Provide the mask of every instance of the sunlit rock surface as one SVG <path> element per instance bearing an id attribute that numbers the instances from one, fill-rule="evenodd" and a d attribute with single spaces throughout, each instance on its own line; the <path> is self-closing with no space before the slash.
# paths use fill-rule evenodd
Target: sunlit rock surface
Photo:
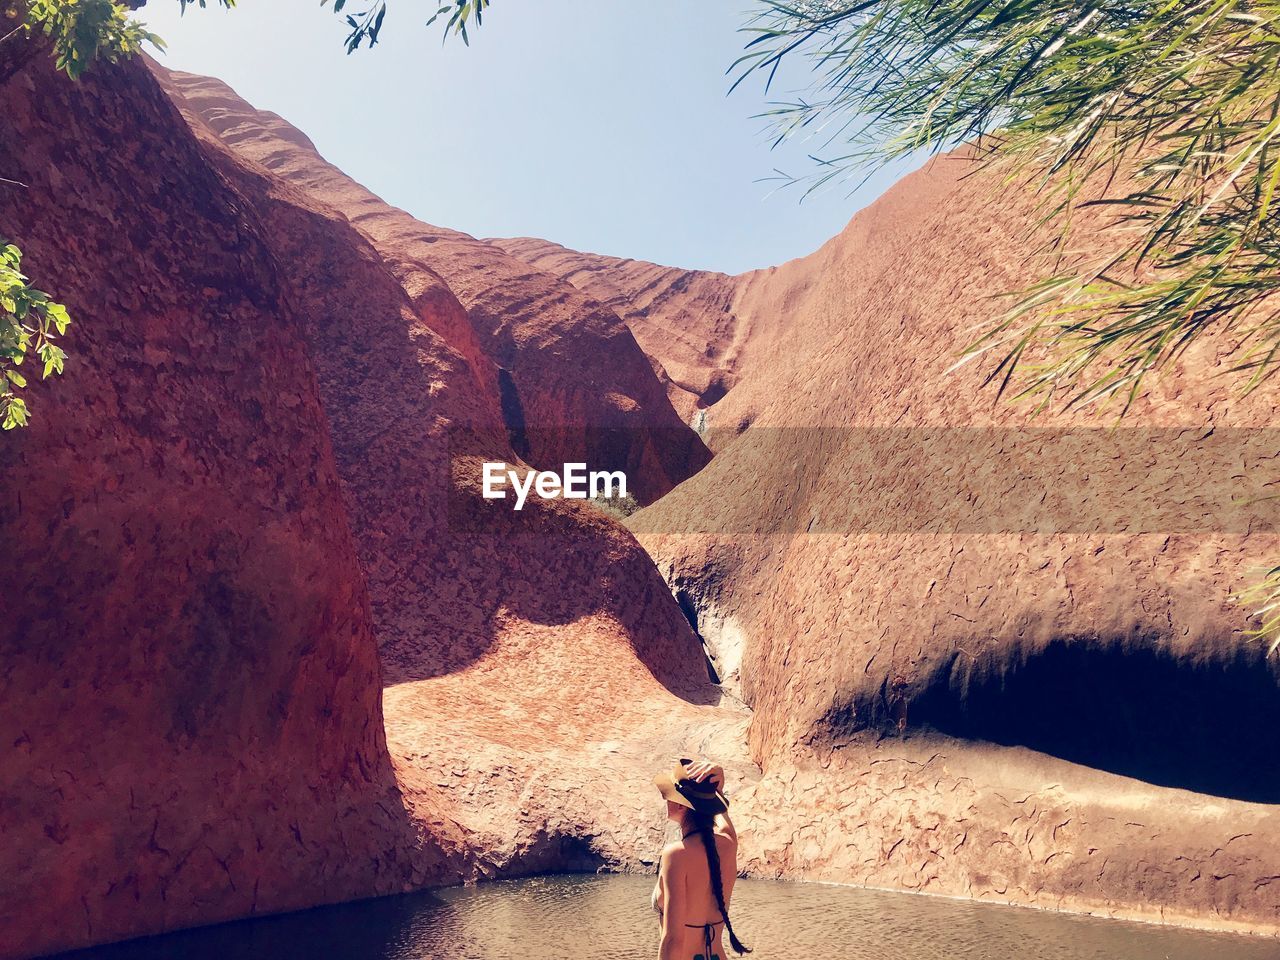
<path id="1" fill-rule="evenodd" d="M 33 423 L 0 440 L 4 599 L 0 629 L 0 955 L 19 956 L 188 925 L 401 889 L 445 879 L 459 830 L 442 820 L 432 837 L 421 836 L 396 783 L 382 722 L 378 658 L 368 600 L 303 324 L 259 218 L 219 175 L 141 64 L 103 69 L 76 86 L 57 74 L 42 50 L 0 86 L 0 166 L 26 187 L 0 190 L 4 230 L 24 249 L 25 267 L 72 310 L 66 375 L 31 388 Z M 340 265 L 332 284 L 355 282 Z"/>
<path id="2" fill-rule="evenodd" d="M 480 460 L 518 462 L 489 332 L 446 281 L 402 249 L 385 254 L 339 211 L 231 151 L 199 122 L 189 127 L 142 62 L 104 68 L 70 84 L 36 45 L 4 65 L 3 164 L 27 188 L 3 192 L 5 229 L 26 251 L 27 267 L 72 310 L 67 375 L 32 389 L 33 427 L 4 436 L 4 573 L 11 597 L 0 636 L 0 732 L 13 753 L 1 772 L 0 956 L 22 956 L 235 917 L 506 873 L 597 864 L 642 869 L 661 844 L 661 818 L 646 781 L 672 754 L 743 743 L 745 714 L 719 710 L 698 640 L 646 554 L 620 523 L 583 504 L 537 503 L 518 516 L 478 497 Z M 548 385 L 542 399 L 520 388 L 527 426 L 555 428 L 579 457 L 597 425 L 629 424 L 616 451 L 651 498 L 706 460 L 706 451 L 674 412 L 649 364 L 617 317 L 594 305 L 510 333 L 511 377 Z M 580 362 L 598 349 L 598 371 Z"/>
<path id="3" fill-rule="evenodd" d="M 696 434 L 675 414 L 662 385 L 626 324 L 610 309 L 561 280 L 466 234 L 426 224 L 387 204 L 325 161 L 303 135 L 274 114 L 257 111 L 218 80 L 174 72 L 152 65 L 195 117 L 241 156 L 259 164 L 349 218 L 410 291 L 425 283 L 423 273 L 441 277 L 465 308 L 471 332 L 452 327 L 480 376 L 495 385 L 516 452 L 536 466 L 558 466 L 566 460 L 586 460 L 595 468 L 626 469 L 640 503 L 649 503 L 707 463 L 708 453 Z"/>
<path id="4" fill-rule="evenodd" d="M 562 278 L 615 311 L 626 322 L 665 383 L 672 402 L 691 425 L 702 426 L 706 411 L 735 384 L 741 333 L 733 303 L 737 289 L 736 278 L 715 272 L 683 270 L 645 262 L 581 253 L 532 237 L 488 241 L 540 270 Z"/>
<path id="5" fill-rule="evenodd" d="M 0 213 L 34 278 L 71 307 L 68 374 L 31 390 L 36 423 L 0 442 L 8 606 L 0 633 L 0 804 L 0 956 L 22 956 L 194 924 L 441 883 L 553 868 L 651 869 L 663 837 L 649 776 L 679 754 L 725 758 L 749 871 L 1264 931 L 1280 929 L 1275 676 L 1227 595 L 1280 551 L 1260 512 L 1235 532 L 1211 532 L 1220 488 L 1181 500 L 1182 533 L 1146 532 L 1152 517 L 1117 523 L 1145 484 L 1177 481 L 1156 469 L 1088 505 L 1109 527 L 1048 533 L 991 501 L 849 428 L 917 429 L 986 427 L 1024 437 L 1029 415 L 982 392 L 979 365 L 946 373 L 999 292 L 1021 285 L 1029 208 L 949 159 L 905 181 L 811 257 L 736 278 L 579 254 L 538 240 L 479 241 L 395 211 L 323 161 L 304 135 L 213 81 L 125 63 L 67 83 L 36 45 L 0 52 L 0 170 L 27 187 L 0 186 Z M 1156 384 L 1127 422 L 1207 436 L 1274 420 L 1274 389 L 1239 400 L 1223 379 L 1231 344 L 1205 343 Z M 481 460 L 553 466 L 568 458 L 628 469 L 647 508 L 624 526 L 583 503 L 534 503 L 519 517 L 478 497 Z M 1020 505 L 986 446 L 922 447 Z M 1211 443 L 1188 449 L 1188 473 L 1252 475 L 1253 460 Z M 1052 442 L 1027 468 L 1041 490 L 1068 489 L 1080 466 Z M 851 487 L 848 470 L 870 452 L 900 503 Z M 923 503 L 968 532 L 941 532 L 904 521 Z M 1036 426 L 1096 426 L 1088 415 L 1052 415 Z"/>
<path id="6" fill-rule="evenodd" d="M 1280 553 L 1272 505 L 1254 471 L 1275 480 L 1271 433 L 1232 430 L 1273 425 L 1277 392 L 1271 385 L 1241 399 L 1229 342 L 1205 341 L 1152 383 L 1124 420 L 1125 463 L 1077 462 L 1082 428 L 1110 427 L 1117 411 L 1031 414 L 982 388 L 982 362 L 947 372 L 997 306 L 996 295 L 1024 284 L 1031 203 L 957 158 L 943 158 L 898 185 L 813 256 L 742 278 L 732 307 L 741 328 L 760 332 L 741 346 L 737 386 L 707 412 L 717 456 L 705 471 L 629 521 L 699 621 L 711 623 L 711 653 L 726 623 L 752 720 L 750 749 L 765 771 L 754 797 L 752 867 L 758 871 L 1164 919 L 1275 930 L 1280 924 L 1280 791 L 1273 737 L 1280 709 L 1276 661 L 1245 636 L 1243 610 L 1228 599 Z M 1114 480 L 1092 485 L 1083 510 L 1075 503 L 1089 475 L 1122 467 Z M 1187 459 L 1159 458 L 1174 434 Z M 1106 451 L 1110 441 L 1093 436 L 1082 449 Z"/>

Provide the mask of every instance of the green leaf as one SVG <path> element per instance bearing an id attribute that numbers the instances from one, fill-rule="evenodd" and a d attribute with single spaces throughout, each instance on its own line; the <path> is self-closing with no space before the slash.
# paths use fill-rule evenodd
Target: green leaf
<path id="1" fill-rule="evenodd" d="M 62 304 L 50 302 L 46 309 L 46 316 L 54 323 L 59 335 L 64 334 L 71 321 L 66 307 Z"/>
<path id="2" fill-rule="evenodd" d="M 7 431 L 19 427 L 25 427 L 28 422 L 29 413 L 26 404 L 21 398 L 12 397 L 3 402 L 3 420 L 0 424 L 0 428 Z"/>
<path id="3" fill-rule="evenodd" d="M 66 356 L 64 352 L 54 344 L 46 342 L 40 345 L 37 352 L 44 363 L 43 368 L 42 378 L 48 378 L 51 372 L 62 374 Z"/>

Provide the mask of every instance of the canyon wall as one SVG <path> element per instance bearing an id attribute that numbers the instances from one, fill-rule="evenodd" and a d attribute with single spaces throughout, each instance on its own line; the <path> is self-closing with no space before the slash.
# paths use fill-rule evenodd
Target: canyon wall
<path id="1" fill-rule="evenodd" d="M 740 758 L 746 714 L 710 685 L 703 649 L 647 554 L 620 524 L 590 508 L 563 501 L 530 501 L 521 514 L 479 498 L 479 460 L 551 457 L 548 448 L 521 451 L 502 384 L 503 370 L 523 370 L 532 378 L 520 397 L 543 393 L 545 399 L 522 403 L 525 436 L 563 445 L 558 456 L 623 467 L 643 481 L 641 498 L 683 479 L 709 456 L 696 435 L 674 412 L 648 362 L 617 315 L 574 289 L 468 237 L 419 223 L 376 199 L 323 160 L 303 136 L 274 115 L 258 112 L 218 81 L 163 71 L 152 65 L 189 120 L 261 210 L 274 192 L 326 209 L 369 244 L 405 290 L 419 292 L 448 280 L 446 297 L 461 308 L 479 348 L 467 361 L 479 374 L 465 377 L 457 357 L 430 364 L 393 338 L 362 327 L 360 338 L 389 345 L 368 377 L 351 378 L 366 348 L 344 333 L 343 298 L 317 303 L 314 277 L 299 285 L 326 408 L 360 414 L 359 421 L 334 420 L 333 441 L 338 468 L 350 497 L 359 557 L 367 576 L 386 682 L 385 707 L 390 752 L 410 802 L 442 795 L 448 818 L 463 828 L 470 853 L 467 879 L 567 867 L 645 869 L 661 846 L 662 825 L 648 780 L 675 753 L 711 749 Z M 328 263 L 313 238 L 282 222 L 276 234 L 297 237 L 285 254 L 289 261 Z M 494 324 L 502 325 L 517 346 L 495 347 Z M 461 323 L 425 316 L 431 330 L 456 330 Z M 573 377 L 590 389 L 564 386 Z"/>
<path id="2" fill-rule="evenodd" d="M 424 270 L 441 277 L 465 308 L 476 348 L 468 351 L 472 361 L 497 387 L 514 451 L 534 466 L 557 467 L 569 460 L 585 460 L 595 468 L 625 469 L 640 503 L 650 503 L 707 463 L 708 450 L 671 407 L 662 385 L 626 324 L 611 310 L 558 277 L 533 268 L 496 247 L 459 232 L 424 223 L 387 204 L 325 161 L 301 133 L 273 114 L 258 112 L 218 80 L 169 71 L 151 64 L 196 119 L 235 151 L 348 218 L 395 271 L 409 290 Z"/>
<path id="3" fill-rule="evenodd" d="M 75 84 L 56 72 L 39 40 L 7 49 L 1 88 L 4 170 L 25 185 L 2 192 L 4 231 L 24 248 L 28 269 L 72 310 L 66 375 L 32 388 L 33 426 L 3 437 L 6 616 L 0 638 L 0 735 L 16 757 L 0 773 L 0 860 L 10 881 L 0 895 L 0 956 L 25 956 L 219 920 L 510 873 L 591 865 L 643 868 L 661 842 L 662 819 L 647 778 L 674 753 L 743 741 L 745 714 L 717 709 L 703 650 L 649 558 L 620 523 L 586 504 L 535 502 L 519 515 L 478 495 L 481 460 L 523 465 L 514 444 L 532 457 L 615 458 L 651 499 L 705 462 L 708 453 L 668 403 L 661 383 L 617 316 L 517 262 L 486 286 L 461 279 L 503 255 L 467 238 L 449 241 L 399 214 L 344 211 L 229 148 L 193 110 L 184 118 L 141 61 L 101 67 Z"/>
<path id="4" fill-rule="evenodd" d="M 1113 435 L 1117 409 L 1040 412 L 995 396 L 982 359 L 952 371 L 964 348 L 1038 267 L 1028 255 L 1052 238 L 1031 230 L 1037 198 L 952 155 L 903 180 L 814 255 L 725 281 L 518 240 L 497 242 L 611 302 L 635 327 L 685 323 L 686 305 L 714 294 L 732 320 L 733 386 L 698 414 L 716 458 L 706 470 L 628 521 L 654 556 L 725 678 L 753 709 L 749 746 L 764 772 L 744 803 L 751 871 L 1256 931 L 1280 930 L 1280 787 L 1268 746 L 1280 714 L 1277 662 L 1247 635 L 1243 609 L 1228 599 L 1280 551 L 1276 512 L 1269 504 L 1277 391 L 1271 384 L 1244 398 L 1227 370 L 1238 356 L 1233 341 L 1210 337 L 1156 375 Z M 1105 223 L 1082 224 L 1062 252 L 1072 258 L 1096 250 Z M 660 365 L 679 364 L 684 345 L 655 336 L 645 344 Z M 653 295 L 654 289 L 684 291 L 684 302 Z"/>
<path id="5" fill-rule="evenodd" d="M 0 164 L 12 180 L 0 193 L 4 230 L 24 248 L 26 267 L 73 311 L 65 376 L 32 386 L 33 423 L 0 440 L 6 605 L 0 631 L 0 870 L 0 956 L 24 955 L 195 923 L 354 897 L 440 879 L 451 831 L 424 840 L 406 814 L 385 744 L 376 643 L 312 363 L 260 221 L 209 165 L 164 95 L 137 65 L 104 69 L 81 85 L 71 84 L 40 50 L 0 87 Z"/>
<path id="6" fill-rule="evenodd" d="M 1229 600 L 1280 547 L 1275 516 L 1265 492 L 1273 477 L 1275 386 L 1242 397 L 1230 376 L 1234 343 L 1211 337 L 1153 377 L 1114 435 L 1116 409 L 1034 412 L 983 387 L 990 362 L 950 369 L 1007 292 L 1026 282 L 1035 200 L 953 156 L 903 180 L 814 256 L 742 277 L 732 306 L 745 330 L 779 327 L 741 349 L 737 386 L 707 412 L 717 456 L 707 470 L 629 521 L 701 622 L 709 646 L 726 645 L 752 710 L 751 750 L 766 772 L 757 789 L 755 868 L 766 872 L 1247 929 L 1280 930 L 1280 788 L 1267 747 L 1280 715 L 1277 662 L 1246 635 L 1243 609 Z M 1086 228 L 1067 255 L 1083 254 L 1099 235 Z"/>
<path id="7" fill-rule="evenodd" d="M 903 181 L 813 256 L 737 277 L 582 254 L 538 240 L 478 240 L 396 211 L 327 163 L 303 134 L 218 83 L 134 61 L 66 81 L 37 42 L 6 50 L 0 63 L 0 169 L 26 186 L 0 185 L 0 220 L 36 278 L 72 309 L 67 375 L 32 388 L 34 425 L 0 440 L 8 606 L 0 634 L 0 739 L 15 758 L 0 771 L 0 956 L 22 956 L 240 916 L 445 883 L 560 868 L 651 869 L 664 835 L 649 777 L 678 753 L 725 759 L 751 874 L 849 882 L 1211 926 L 1280 931 L 1280 788 L 1266 744 L 1277 723 L 1276 673 L 1227 597 L 1280 548 L 1265 496 L 1224 508 L 1243 488 L 1196 478 L 1266 478 L 1274 387 L 1240 398 L 1223 377 L 1234 345 L 1204 341 L 1151 385 L 1124 422 L 1141 430 L 1077 504 L 1099 420 L 1089 412 L 1031 414 L 984 391 L 981 363 L 947 372 L 998 294 L 1024 281 L 1033 201 L 950 157 Z M 478 496 L 481 461 L 551 467 L 569 459 L 628 470 L 645 508 L 624 525 L 584 503 L 532 501 L 521 515 Z M 1172 516 L 1146 511 L 1150 492 L 1171 499 Z M 1182 477 L 1167 449 L 1185 450 Z"/>
<path id="8" fill-rule="evenodd" d="M 737 287 L 736 278 L 716 272 L 683 270 L 640 261 L 579 253 L 543 239 L 495 239 L 488 241 L 542 271 L 561 278 L 616 312 L 627 324 L 663 379 L 672 402 L 689 423 L 703 425 L 702 412 L 719 400 L 736 382 L 738 318 L 732 306 Z"/>

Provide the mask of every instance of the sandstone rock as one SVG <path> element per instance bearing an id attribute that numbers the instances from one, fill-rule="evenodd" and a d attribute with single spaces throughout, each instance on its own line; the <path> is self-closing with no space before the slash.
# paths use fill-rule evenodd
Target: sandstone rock
<path id="1" fill-rule="evenodd" d="M 368 376 L 352 377 L 364 348 L 347 333 L 342 290 L 327 295 L 314 276 L 301 271 L 293 293 L 303 307 L 323 401 L 334 413 L 334 453 L 348 495 L 362 567 L 367 573 L 388 690 L 385 698 L 389 744 L 409 804 L 444 793 L 443 816 L 462 827 L 470 856 L 459 877 L 474 879 L 569 867 L 637 868 L 662 845 L 661 805 L 651 798 L 650 774 L 677 753 L 717 746 L 731 760 L 741 755 L 746 714 L 736 704 L 715 710 L 720 693 L 708 683 L 704 653 L 652 562 L 625 528 L 587 505 L 531 501 L 522 515 L 479 499 L 480 458 L 516 460 L 507 437 L 491 431 L 494 404 L 472 396 L 474 379 L 457 375 L 461 366 L 425 335 L 416 355 L 400 347 L 403 310 L 382 313 L 384 330 L 365 320 L 360 339 L 390 345 Z M 292 175 L 286 185 L 257 165 L 255 150 L 240 150 L 259 115 L 240 103 L 237 123 L 227 124 L 229 96 L 220 85 L 217 110 L 204 97 L 214 82 L 189 77 L 179 84 L 188 117 L 197 128 L 213 129 L 249 163 L 232 162 L 212 143 L 210 150 L 275 226 L 285 263 L 324 265 L 327 242 L 299 226 L 300 191 L 323 210 L 336 196 L 329 186 Z M 423 251 L 414 231 L 432 231 L 398 212 L 378 209 L 399 233 L 382 241 L 363 213 L 352 219 L 405 287 L 421 288 L 423 272 L 456 255 L 438 239 Z M 577 354 L 594 348 L 581 308 L 539 332 L 544 348 L 582 368 Z M 673 440 L 677 450 L 695 435 L 659 411 L 646 450 Z M 302 155 L 296 163 L 359 190 L 313 155 Z M 590 305 L 586 322 L 607 321 L 613 343 L 620 325 L 614 316 Z M 446 338 L 458 327 L 426 315 L 417 321 Z M 532 424 L 565 426 L 547 407 Z M 509 281 L 503 297 L 524 296 L 510 273 L 497 272 Z M 268 156 L 277 171 L 289 168 L 283 148 Z M 550 281 L 535 274 L 530 283 L 534 298 Z M 646 364 L 641 383 L 656 383 Z M 412 261 L 405 248 L 431 260 Z M 346 420 L 358 410 L 364 424 Z M 660 394 L 657 410 L 671 410 Z M 507 319 L 520 320 L 518 303 Z M 477 243 L 462 237 L 459 250 Z"/>
<path id="2" fill-rule="evenodd" d="M 151 65 L 196 116 L 236 151 L 346 216 L 370 240 L 407 289 L 414 290 L 422 273 L 440 275 L 464 306 L 474 332 L 469 336 L 452 326 L 446 337 L 467 342 L 462 350 L 482 379 L 498 385 L 502 409 L 516 453 L 533 465 L 559 467 L 563 462 L 586 460 L 593 468 L 626 469 L 640 503 L 650 502 L 705 465 L 710 456 L 696 434 L 681 422 L 633 335 L 613 311 L 579 292 L 576 288 L 466 234 L 425 224 L 390 206 L 323 160 L 305 137 L 274 114 L 257 112 L 220 81 L 165 70 Z"/>
<path id="3" fill-rule="evenodd" d="M 15 956 L 345 898 L 552 868 L 651 869 L 664 826 L 648 777 L 677 754 L 726 758 L 749 870 L 1197 924 L 1279 931 L 1276 783 L 1263 748 L 1275 726 L 1275 672 L 1240 635 L 1240 613 L 1226 601 L 1251 559 L 1280 555 L 1269 532 L 840 530 L 885 506 L 831 466 L 869 457 L 862 428 L 1025 428 L 1028 416 L 981 393 L 979 368 L 944 375 L 994 294 L 1020 282 L 1029 199 L 989 192 L 961 161 L 943 161 L 899 186 L 811 258 L 733 278 L 579 254 L 536 241 L 479 241 L 396 212 L 322 161 L 304 135 L 210 80 L 158 71 L 190 129 L 138 63 L 101 69 L 76 85 L 7 53 L 0 65 L 0 160 L 28 189 L 0 188 L 4 224 L 76 317 L 67 376 L 34 390 L 35 425 L 0 442 L 9 607 L 0 632 L 0 743 L 13 746 L 0 781 L 0 956 Z M 662 574 L 624 526 L 583 504 L 538 501 L 519 517 L 478 498 L 481 459 L 540 464 L 599 456 L 639 476 L 645 501 L 682 486 L 633 519 Z M 1134 408 L 1131 423 L 1204 430 L 1269 424 L 1275 390 L 1240 401 L 1208 373 L 1225 368 L 1230 344 L 1207 343 Z M 912 502 L 954 504 L 892 449 L 875 465 Z M 1045 486 L 1073 474 L 1060 450 L 1033 464 Z M 708 452 L 681 417 L 707 428 L 718 457 L 703 471 Z M 1210 444 L 1188 461 L 1212 470 L 1222 450 Z M 1038 423 L 1067 429 L 1096 421 L 1055 415 Z M 982 466 L 978 449 L 957 449 L 957 468 Z M 1114 512 L 1133 498 L 1109 488 L 1100 501 Z M 701 638 L 724 685 L 711 684 Z"/>
<path id="4" fill-rule="evenodd" d="M 0 86 L 0 166 L 27 186 L 0 189 L 5 231 L 23 247 L 29 267 L 73 312 L 65 376 L 33 387 L 33 424 L 0 440 L 5 614 L 0 623 L 0 869 L 0 956 L 21 956 L 194 924 L 395 890 L 442 878 L 458 832 L 448 824 L 422 840 L 401 799 L 383 733 L 377 649 L 320 397 L 298 314 L 285 295 L 270 244 L 251 208 L 210 166 L 166 97 L 140 66 L 105 67 L 77 85 L 57 74 L 44 52 Z"/>
<path id="5" fill-rule="evenodd" d="M 704 424 L 706 409 L 716 403 L 736 382 L 738 318 L 734 310 L 737 278 L 714 272 L 682 270 L 640 261 L 579 253 L 550 242 L 530 237 L 488 241 L 541 271 L 562 278 L 611 309 L 626 322 L 667 387 L 669 397 L 686 421 L 697 426 Z"/>
<path id="6" fill-rule="evenodd" d="M 1006 489 L 1011 460 L 955 443 L 929 464 L 915 438 L 931 428 L 988 428 L 1016 445 L 1037 429 L 1106 426 L 1088 412 L 1031 414 L 982 390 L 980 363 L 946 372 L 993 308 L 992 297 L 1026 282 L 1032 199 L 973 173 L 970 161 L 949 157 L 904 180 L 814 256 L 741 278 L 734 308 L 741 328 L 763 335 L 741 345 L 737 384 L 711 413 L 729 426 L 708 469 L 629 521 L 700 620 L 733 627 L 744 698 L 753 709 L 750 746 L 766 772 L 756 790 L 757 871 L 1270 931 L 1280 929 L 1280 901 L 1267 878 L 1280 872 L 1276 780 L 1266 747 L 1277 718 L 1276 664 L 1245 638 L 1243 612 L 1227 600 L 1261 559 L 1280 555 L 1274 521 L 1256 531 L 1194 526 L 1215 504 L 1185 504 L 1192 526 L 1151 531 L 1123 508 L 1146 502 L 1120 483 L 1095 493 L 1096 530 L 1021 526 L 1018 497 L 1075 496 L 1080 466 L 1050 443 L 1031 462 L 1030 482 Z M 1127 426 L 1179 428 L 1196 436 L 1271 423 L 1278 392 L 1269 386 L 1242 400 L 1222 377 L 1233 344 L 1219 340 L 1199 344 L 1129 412 Z M 1187 462 L 1188 484 L 1247 473 L 1229 443 Z M 910 457 L 866 443 L 872 428 L 895 434 Z M 957 533 L 993 500 L 995 525 Z M 941 530 L 931 530 L 932 505 L 947 511 Z M 913 528 L 897 523 L 914 508 L 925 522 Z"/>
<path id="7" fill-rule="evenodd" d="M 498 875 L 569 866 L 637 864 L 661 842 L 661 805 L 649 797 L 648 772 L 702 742 L 742 743 L 745 714 L 716 708 L 701 648 L 649 558 L 623 526 L 585 504 L 535 503 L 518 517 L 477 496 L 480 459 L 516 460 L 487 341 L 448 285 L 422 261 L 380 250 L 340 212 L 231 150 L 193 115 L 194 135 L 139 62 L 101 69 L 72 85 L 43 56 L 14 71 L 4 86 L 4 163 L 29 189 L 3 194 L 5 221 L 42 280 L 73 310 L 67 376 L 34 390 L 35 426 L 4 438 L 6 578 L 16 599 L 0 636 L 0 733 L 19 757 L 0 774 L 5 886 L 0 896 L 0 956 L 21 956 L 247 915 Z M 653 493 L 682 476 L 666 450 L 705 457 L 617 318 L 594 306 L 513 336 L 539 358 L 519 371 L 582 367 L 578 332 L 632 393 L 656 397 L 656 412 L 634 403 L 640 426 L 623 452 Z M 577 416 L 615 385 L 567 371 L 537 408 L 541 424 L 587 440 Z M 648 420 L 677 426 L 675 445 L 661 448 Z M 378 650 L 387 682 L 385 735 Z"/>

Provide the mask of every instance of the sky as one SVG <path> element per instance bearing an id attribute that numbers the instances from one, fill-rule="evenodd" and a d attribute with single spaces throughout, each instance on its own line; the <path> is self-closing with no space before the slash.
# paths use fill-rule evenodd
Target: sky
<path id="1" fill-rule="evenodd" d="M 777 168 L 795 176 L 812 170 L 813 143 L 795 142 L 773 150 L 766 122 L 758 116 L 769 104 L 761 81 L 748 81 L 730 96 L 726 70 L 741 52 L 752 0 L 496 0 L 467 48 L 456 38 L 443 45 L 441 25 L 424 25 L 437 0 L 392 0 L 379 45 L 346 55 L 345 27 L 319 0 L 241 0 L 234 10 L 190 8 L 180 17 L 178 0 L 151 0 L 137 15 L 168 44 L 158 59 L 171 68 L 219 77 L 258 108 L 274 111 L 307 134 L 327 159 L 387 201 L 425 221 L 482 237 L 537 236 L 580 250 L 733 273 L 784 262 L 811 252 L 842 229 L 856 210 L 874 200 L 905 168 L 880 171 L 852 196 L 844 187 L 801 200 L 801 191 L 767 181 Z"/>

